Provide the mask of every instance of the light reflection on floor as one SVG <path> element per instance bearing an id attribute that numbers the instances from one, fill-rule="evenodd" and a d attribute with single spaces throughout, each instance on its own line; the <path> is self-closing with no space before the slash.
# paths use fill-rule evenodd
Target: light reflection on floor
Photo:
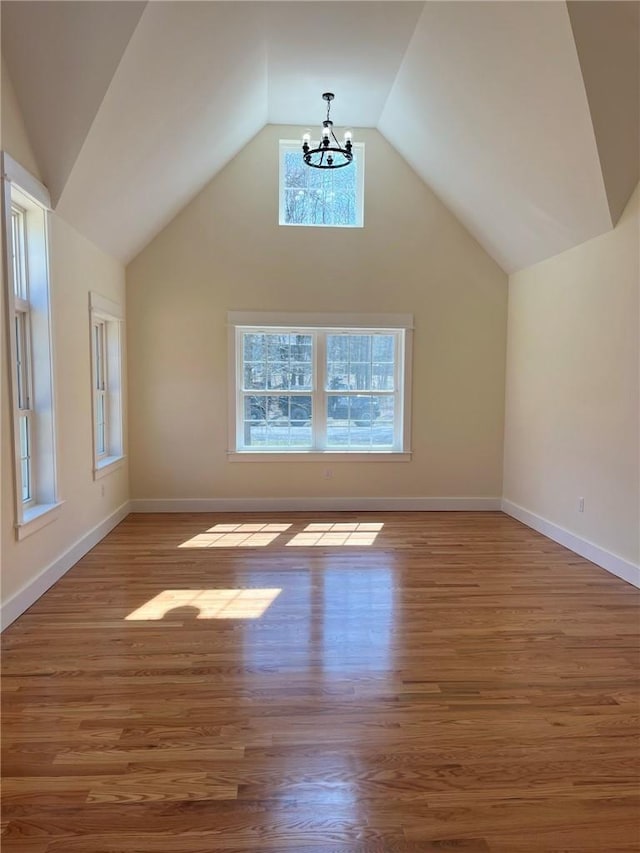
<path id="1" fill-rule="evenodd" d="M 307 525 L 303 532 L 298 533 L 288 542 L 286 546 L 321 546 L 369 546 L 373 544 L 379 532 L 384 527 L 383 523 L 361 522 L 351 523 L 312 523 Z"/>
<path id="2" fill-rule="evenodd" d="M 184 548 L 239 547 L 263 547 L 274 541 L 281 533 L 287 531 L 292 524 L 276 524 L 244 523 L 242 524 L 218 524 L 182 543 L 177 547 Z"/>
<path id="3" fill-rule="evenodd" d="M 126 621 L 145 621 L 162 620 L 172 609 L 190 607 L 198 610 L 196 619 L 256 619 L 263 615 L 268 608 L 282 591 L 280 588 L 253 588 L 249 589 L 183 589 L 165 590 L 127 616 Z"/>
<path id="4" fill-rule="evenodd" d="M 216 548 L 261 547 L 267 546 L 292 527 L 292 523 L 263 523 L 217 524 L 180 544 L 178 548 Z M 382 522 L 318 522 L 307 524 L 304 530 L 294 535 L 284 545 L 298 547 L 334 546 L 363 547 L 371 546 L 384 526 Z"/>

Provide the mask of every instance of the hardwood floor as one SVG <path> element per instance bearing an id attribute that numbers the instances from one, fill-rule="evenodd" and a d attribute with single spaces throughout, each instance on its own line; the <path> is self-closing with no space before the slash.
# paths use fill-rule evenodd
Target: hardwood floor
<path id="1" fill-rule="evenodd" d="M 539 853 L 640 851 L 638 808 L 638 591 L 501 513 L 428 513 L 290 514 L 130 516 L 3 634 L 3 853 L 218 853 L 248 851 L 311 853 Z"/>

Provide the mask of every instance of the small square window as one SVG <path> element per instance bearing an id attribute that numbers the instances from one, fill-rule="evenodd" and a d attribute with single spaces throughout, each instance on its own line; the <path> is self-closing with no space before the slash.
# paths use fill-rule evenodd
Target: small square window
<path id="1" fill-rule="evenodd" d="M 295 225 L 325 227 L 363 227 L 364 147 L 364 143 L 354 143 L 353 148 L 353 161 L 347 166 L 331 169 L 321 169 L 309 167 L 304 163 L 301 142 L 280 140 L 280 198 L 279 225 Z"/>

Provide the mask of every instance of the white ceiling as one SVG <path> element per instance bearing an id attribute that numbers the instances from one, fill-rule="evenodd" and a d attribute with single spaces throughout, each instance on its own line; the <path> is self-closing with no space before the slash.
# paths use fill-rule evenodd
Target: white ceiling
<path id="1" fill-rule="evenodd" d="M 2 10 L 3 49 L 35 153 L 60 213 L 95 242 L 125 262 L 133 258 L 214 175 L 268 122 L 317 127 L 324 115 L 323 90 L 337 93 L 331 112 L 338 126 L 377 127 L 507 271 L 524 267 L 611 228 L 612 222 L 602 164 L 605 135 L 609 160 L 618 128 L 629 130 L 627 103 L 635 87 L 621 85 L 632 72 L 638 37 L 627 40 L 625 66 L 615 63 L 621 23 L 613 8 L 638 3 L 588 3 L 599 8 L 598 26 L 582 27 L 592 41 L 580 59 L 565 2 L 268 2 L 33 2 L 3 1 Z M 617 111 L 608 110 L 607 132 L 596 141 L 585 78 L 593 89 L 603 86 L 598 70 L 597 31 L 609 33 L 600 61 L 604 69 L 614 63 Z M 616 200 L 631 195 L 634 170 L 616 170 Z M 617 157 L 633 158 L 634 147 L 627 145 Z M 588 53 L 589 75 L 580 69 Z"/>
<path id="2" fill-rule="evenodd" d="M 320 95 L 327 90 L 336 94 L 331 110 L 333 119 L 341 126 L 376 127 L 409 42 L 423 9 L 423 3 L 413 2 L 279 2 L 259 4 L 265 20 L 265 35 L 268 48 L 268 119 L 270 123 L 310 126 L 317 134 L 327 106 Z"/>
<path id="3" fill-rule="evenodd" d="M 29 133 L 30 141 L 54 203 L 59 197 L 132 33 L 145 7 L 145 2 L 120 2 L 116 10 L 110 2 L 2 2 L 2 48 Z"/>
<path id="4" fill-rule="evenodd" d="M 565 3 L 474 2 L 470 3 L 429 3 L 426 7 L 382 115 L 378 128 L 507 272 L 516 270 L 585 240 L 612 227 L 585 91 Z"/>

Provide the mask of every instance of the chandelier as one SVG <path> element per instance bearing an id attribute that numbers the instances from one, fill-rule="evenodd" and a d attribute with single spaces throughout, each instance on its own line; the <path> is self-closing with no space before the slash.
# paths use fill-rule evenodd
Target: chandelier
<path id="1" fill-rule="evenodd" d="M 350 131 L 345 131 L 343 146 L 339 143 L 333 129 L 333 123 L 330 118 L 331 101 L 335 98 L 334 93 L 326 92 L 321 96 L 327 103 L 327 111 L 326 118 L 322 124 L 322 137 L 317 146 L 313 148 L 310 133 L 304 133 L 302 148 L 304 162 L 310 167 L 322 169 L 337 169 L 348 165 L 353 161 L 352 144 L 352 135 Z"/>

